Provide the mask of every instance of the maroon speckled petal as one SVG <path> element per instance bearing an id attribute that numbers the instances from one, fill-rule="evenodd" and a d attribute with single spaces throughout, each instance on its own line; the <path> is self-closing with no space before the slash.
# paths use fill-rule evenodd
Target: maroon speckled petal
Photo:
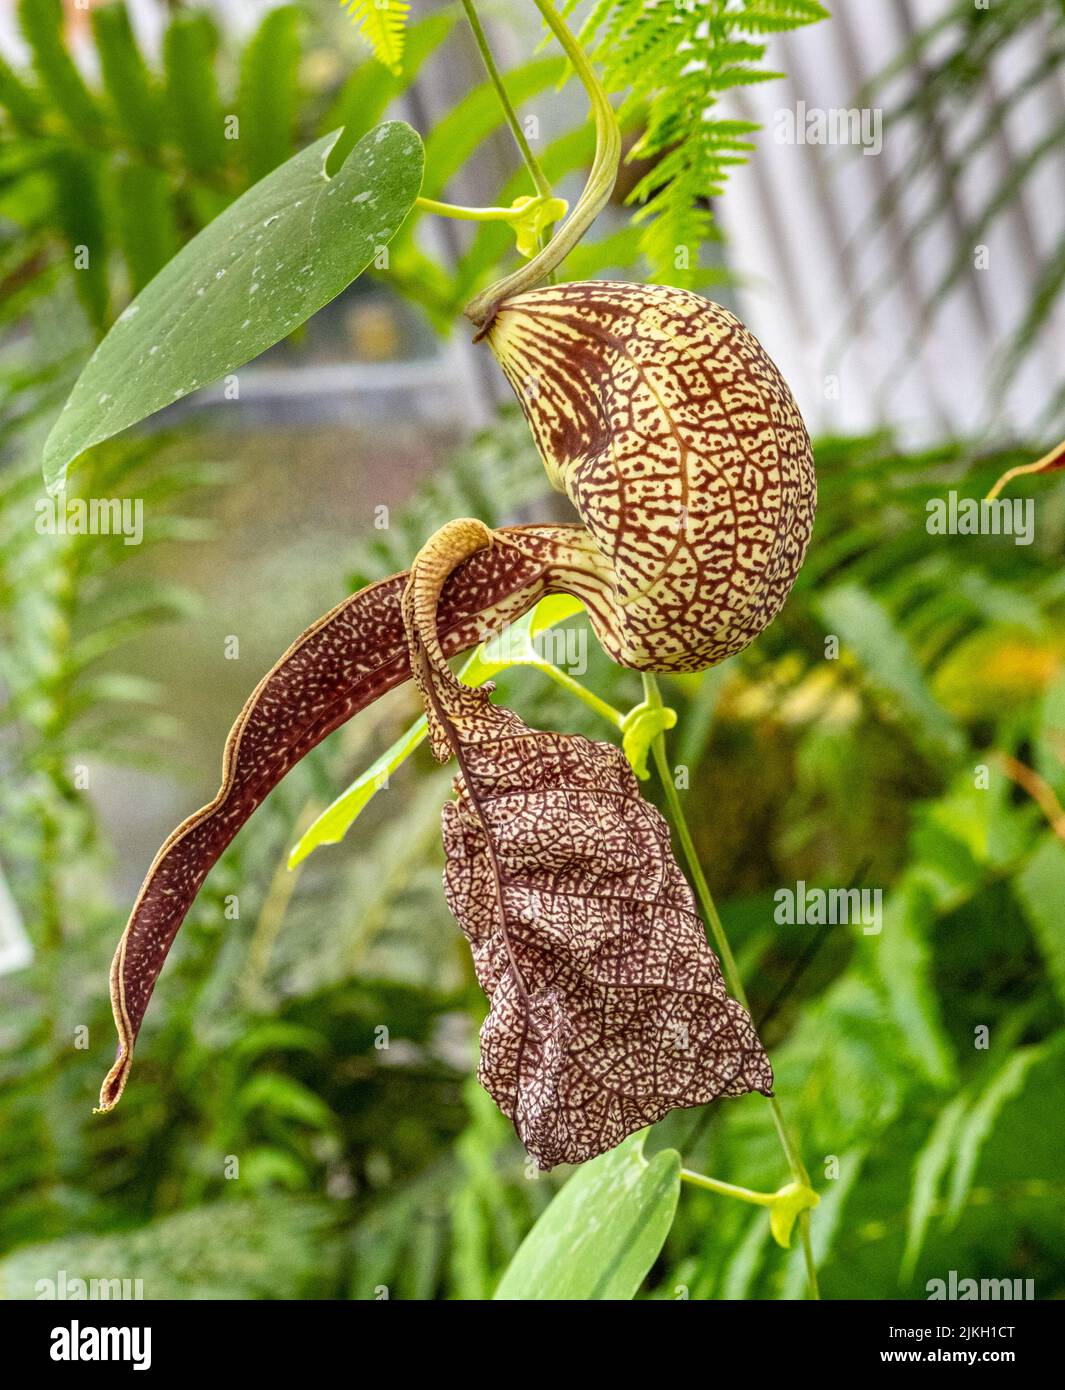
<path id="1" fill-rule="evenodd" d="M 222 783 L 214 799 L 178 826 L 159 850 L 147 874 L 114 957 L 110 989 L 119 1042 L 115 1062 L 102 1085 L 99 1109 L 107 1112 L 118 1102 L 129 1074 L 134 1044 L 154 987 L 176 935 L 209 870 L 257 806 L 295 764 L 331 732 L 411 674 L 400 603 L 407 576 L 403 572 L 349 597 L 302 634 L 256 687 L 229 734 L 224 751 Z M 572 527 L 516 527 L 497 533 L 500 544 L 477 555 L 451 577 L 442 598 L 439 615 L 441 641 L 448 654 L 463 650 L 522 614 L 552 587 L 552 565 Z"/>

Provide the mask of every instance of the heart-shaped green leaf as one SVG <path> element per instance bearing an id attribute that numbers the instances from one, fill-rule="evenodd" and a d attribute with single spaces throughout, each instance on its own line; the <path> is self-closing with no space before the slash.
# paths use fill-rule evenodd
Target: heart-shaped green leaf
<path id="1" fill-rule="evenodd" d="M 397 232 L 420 191 L 424 155 L 419 135 L 403 121 L 382 123 L 361 139 L 331 179 L 325 165 L 341 131 L 323 137 L 258 182 L 198 234 L 151 281 L 117 320 L 80 376 L 45 445 L 44 476 L 50 493 L 61 489 L 70 463 L 83 451 L 244 364 L 292 332 L 349 285 Z"/>
<path id="2" fill-rule="evenodd" d="M 632 1300 L 661 1250 L 673 1221 L 680 1189 L 680 1157 L 674 1149 L 660 1151 L 649 1162 L 643 1151 L 647 1130 L 632 1135 L 619 1146 L 582 1165 L 545 1210 L 518 1249 L 495 1294 L 496 1301 Z"/>

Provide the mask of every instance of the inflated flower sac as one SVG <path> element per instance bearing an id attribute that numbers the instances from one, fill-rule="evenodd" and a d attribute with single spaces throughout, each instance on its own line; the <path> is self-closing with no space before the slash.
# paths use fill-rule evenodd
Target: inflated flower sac
<path id="1" fill-rule="evenodd" d="M 291 767 L 338 726 L 411 675 L 411 650 L 425 663 L 416 674 L 428 709 L 435 752 L 459 763 L 458 800 L 445 811 L 448 898 L 473 947 L 479 976 L 493 1004 L 482 1041 L 482 1078 L 541 1164 L 591 1156 L 673 1107 L 772 1086 L 770 1067 L 744 1011 L 727 996 L 657 812 L 642 801 L 620 755 L 606 745 L 531 731 L 480 692 L 456 693 L 442 662 L 521 616 L 548 593 L 568 593 L 582 599 L 604 650 L 625 667 L 660 672 L 698 671 L 741 650 L 775 618 L 803 561 L 815 511 L 815 483 L 809 438 L 789 389 L 756 340 L 731 313 L 693 294 L 664 287 L 588 282 L 532 290 L 501 301 L 480 328 L 519 397 L 552 483 L 569 495 L 580 522 L 487 529 L 472 520 L 445 527 L 418 558 L 414 577 L 398 574 L 348 597 L 299 637 L 253 692 L 228 736 L 217 797 L 172 832 L 148 871 L 112 965 L 111 993 L 119 1039 L 117 1058 L 101 1090 L 100 1109 L 114 1107 L 126 1083 L 137 1033 L 169 948 L 207 873 L 248 817 Z M 506 854 L 519 902 L 485 892 L 485 874 L 497 854 Z M 668 1041 L 670 1018 L 684 1024 L 685 1050 Z M 595 1017 L 603 1026 L 603 1044 L 585 1056 Z M 610 826 L 609 843 L 589 844 L 592 824 Z M 618 974 L 609 989 L 603 971 L 609 960 Z"/>
<path id="2" fill-rule="evenodd" d="M 615 661 L 641 670 L 703 670 L 742 649 L 773 620 L 789 592 L 805 554 L 814 516 L 815 486 L 809 437 L 791 393 L 760 345 L 732 313 L 691 293 L 667 287 L 588 282 L 530 291 L 500 305 L 485 334 L 523 407 L 552 483 L 567 494 L 584 523 L 595 578 L 573 584 L 589 607 L 601 641 Z"/>

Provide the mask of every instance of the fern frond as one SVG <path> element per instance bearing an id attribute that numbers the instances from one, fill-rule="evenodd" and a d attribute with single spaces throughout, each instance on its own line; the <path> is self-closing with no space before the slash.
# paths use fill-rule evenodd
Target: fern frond
<path id="1" fill-rule="evenodd" d="M 340 0 L 340 4 L 371 48 L 375 58 L 397 76 L 402 70 L 402 58 L 406 35 L 406 26 L 411 6 L 403 0 Z"/>
<path id="2" fill-rule="evenodd" d="M 792 29 L 830 17 L 830 12 L 816 0 L 767 0 L 766 4 L 758 0 L 748 0 L 744 8 L 736 13 L 734 23 L 736 28 L 751 33 L 772 33 Z"/>
<path id="3" fill-rule="evenodd" d="M 713 222 L 708 200 L 721 193 L 730 168 L 744 162 L 753 145 L 745 138 L 759 128 L 753 123 L 712 119 L 711 109 L 725 91 L 771 80 L 782 75 L 763 66 L 766 47 L 757 37 L 795 29 L 828 16 L 818 0 L 708 0 L 687 4 L 671 0 L 598 0 L 581 30 L 582 41 L 592 41 L 608 92 L 623 95 L 620 114 L 628 114 L 637 103 L 647 109 L 644 132 L 630 151 L 629 159 L 654 159 L 654 167 L 637 183 L 628 200 L 641 205 L 635 220 L 641 227 L 641 248 L 656 281 L 692 287 L 702 276 L 699 262 L 700 246 L 713 235 Z"/>

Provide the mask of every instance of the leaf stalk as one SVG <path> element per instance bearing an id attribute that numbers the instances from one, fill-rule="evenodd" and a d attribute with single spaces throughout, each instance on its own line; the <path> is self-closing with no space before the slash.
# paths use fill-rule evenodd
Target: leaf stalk
<path id="1" fill-rule="evenodd" d="M 620 129 L 608 96 L 582 47 L 548 0 L 533 0 L 569 58 L 589 97 L 596 135 L 595 156 L 585 187 L 572 212 L 547 245 L 525 265 L 491 285 L 467 305 L 465 315 L 482 331 L 489 323 L 500 301 L 534 287 L 551 274 L 582 238 L 612 194 L 621 155 Z"/>

